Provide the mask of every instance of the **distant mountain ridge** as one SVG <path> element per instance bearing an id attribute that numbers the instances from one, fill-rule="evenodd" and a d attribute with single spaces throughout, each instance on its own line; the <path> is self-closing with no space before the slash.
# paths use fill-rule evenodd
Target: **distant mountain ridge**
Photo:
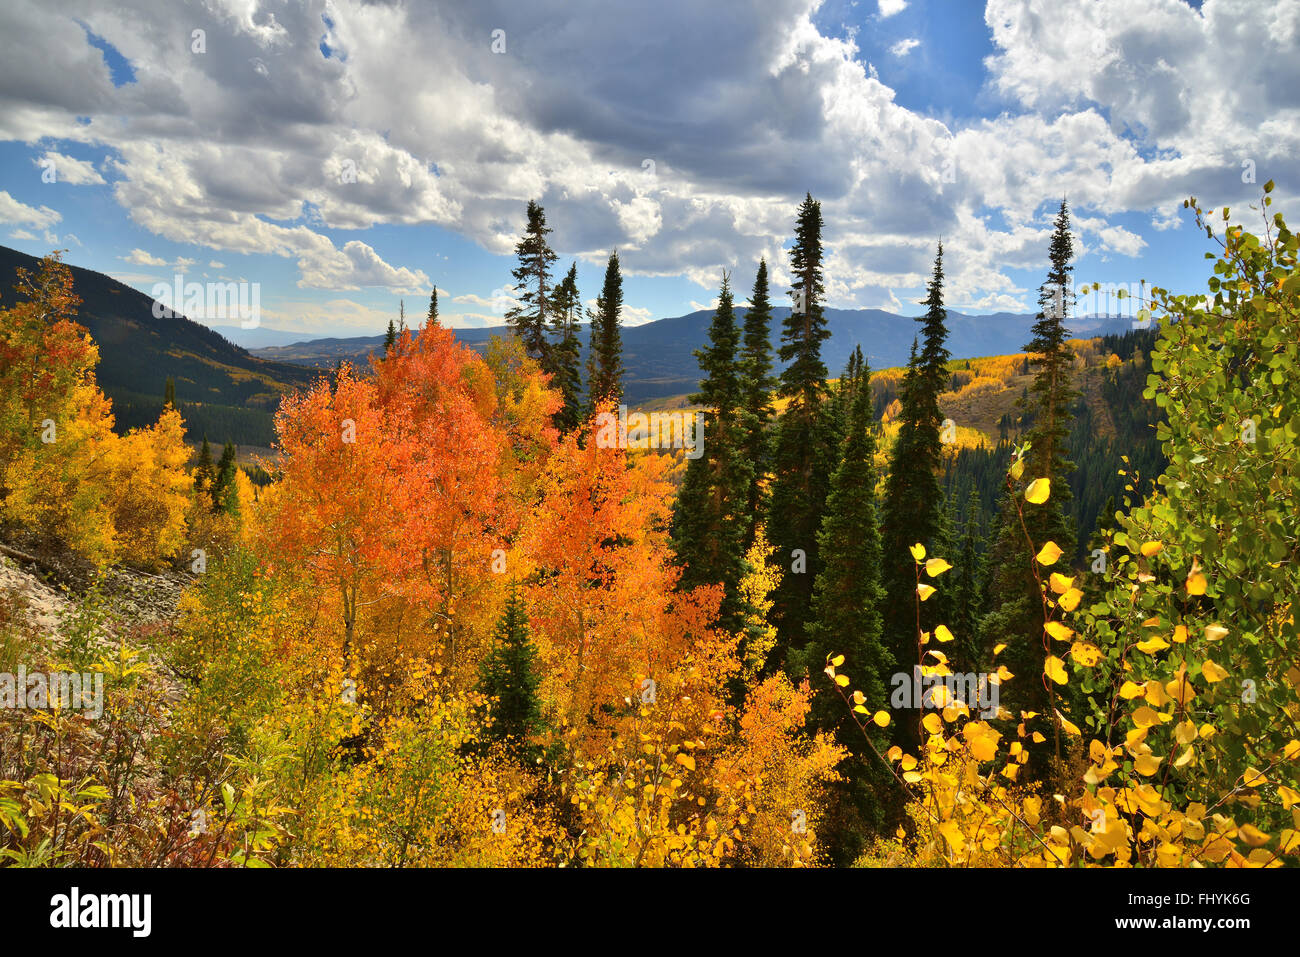
<path id="1" fill-rule="evenodd" d="M 680 316 L 622 328 L 626 398 L 632 403 L 696 391 L 700 372 L 693 351 L 704 347 L 714 310 L 701 310 Z M 831 336 L 823 345 L 822 354 L 831 377 L 839 375 L 855 346 L 861 345 L 873 369 L 904 365 L 921 326 L 916 319 L 877 309 L 852 310 L 827 308 L 825 312 Z M 948 311 L 949 351 L 954 357 L 974 358 L 1020 352 L 1030 339 L 1033 314 L 972 315 Z M 368 353 L 382 348 L 384 336 L 343 338 L 332 337 L 251 350 L 254 355 L 278 362 L 331 368 L 340 360 L 360 364 Z M 1074 336 L 1089 337 L 1129 331 L 1130 319 L 1120 317 L 1086 316 L 1071 320 L 1071 331 Z M 491 336 L 505 333 L 506 326 L 454 329 L 459 339 L 476 348 L 483 348 Z M 782 321 L 791 313 L 790 307 L 773 308 L 772 339 L 774 353 L 779 346 Z M 581 334 L 584 362 L 588 335 L 585 326 Z M 738 323 L 743 321 L 746 307 L 736 309 Z"/>
<path id="2" fill-rule="evenodd" d="M 382 348 L 383 336 L 314 339 L 282 344 L 296 334 L 277 329 L 222 327 L 229 335 L 183 317 L 155 318 L 152 298 L 99 272 L 71 265 L 75 293 L 83 299 L 78 318 L 89 329 L 100 349 L 99 384 L 113 401 L 119 429 L 152 423 L 160 411 L 166 378 L 172 377 L 191 437 L 261 446 L 272 444 L 273 414 L 282 395 L 308 386 L 322 370 L 345 360 L 364 367 L 366 355 Z M 695 392 L 700 371 L 693 352 L 705 346 L 713 309 L 623 328 L 626 399 L 633 404 Z M 880 310 L 827 309 L 826 314 L 831 336 L 823 345 L 823 357 L 832 378 L 841 372 L 853 348 L 860 343 L 874 369 L 903 365 L 920 326 L 915 319 Z M 949 350 L 954 357 L 973 358 L 1019 352 L 1029 339 L 1033 316 L 1007 313 L 980 316 L 949 311 Z M 11 306 L 14 301 L 15 268 L 38 269 L 39 259 L 0 245 L 0 305 Z M 1129 330 L 1128 318 L 1088 316 L 1070 321 L 1074 335 L 1093 336 Z M 455 329 L 457 336 L 471 347 L 484 350 L 491 336 L 505 333 L 505 327 Z M 772 339 L 775 354 L 788 306 L 773 308 Z M 270 341 L 278 343 L 248 350 L 230 340 L 237 334 L 242 341 Z M 588 333 L 581 331 L 584 361 Z M 736 320 L 743 321 L 747 309 L 739 307 Z"/>

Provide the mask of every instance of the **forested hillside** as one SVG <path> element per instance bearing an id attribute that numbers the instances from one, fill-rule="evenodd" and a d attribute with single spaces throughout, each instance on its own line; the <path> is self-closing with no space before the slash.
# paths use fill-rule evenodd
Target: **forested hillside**
<path id="1" fill-rule="evenodd" d="M 165 318 L 153 316 L 153 299 L 100 273 L 70 266 L 76 291 L 82 301 L 76 314 L 99 348 L 98 380 L 103 391 L 113 402 L 118 429 L 143 426 L 156 420 L 162 408 L 168 378 L 173 381 L 176 404 L 183 410 L 192 437 L 207 435 L 215 442 L 270 446 L 273 436 L 273 415 L 283 394 L 308 385 L 316 374 L 301 367 L 258 359 L 205 326 L 179 315 Z M 0 305 L 11 307 L 16 302 L 11 290 L 19 267 L 35 271 L 41 261 L 0 245 Z"/>
<path id="2" fill-rule="evenodd" d="M 724 272 L 697 359 L 699 382 L 676 409 L 625 410 L 624 254 L 610 254 L 591 310 L 551 246 L 544 208 L 529 202 L 511 276 L 520 294 L 506 334 L 476 351 L 440 322 L 436 298 L 416 328 L 394 329 L 366 363 L 291 380 L 200 330 L 187 351 L 116 312 L 86 316 L 78 297 L 108 293 L 52 255 L 20 275 L 0 328 L 0 853 L 15 866 L 1282 867 L 1300 854 L 1300 673 L 1294 603 L 1300 584 L 1300 241 L 1270 209 L 1272 182 L 1263 186 L 1261 230 L 1187 206 L 1219 250 L 1201 291 L 1153 290 L 1140 309 L 1152 328 L 1088 340 L 1071 335 L 1074 224 L 1062 200 L 1043 257 L 1037 312 L 1018 353 L 954 358 L 944 297 L 951 252 L 938 244 L 905 366 L 875 370 L 860 346 L 830 368 L 822 205 L 809 193 L 794 211 L 789 267 L 797 310 L 778 310 L 765 259 L 747 276 Z M 231 447 L 194 446 L 206 401 L 235 395 L 274 414 L 275 458 L 256 484 Z M 176 389 L 153 420 L 134 424 L 98 379 L 109 355 L 149 351 Z M 78 695 L 57 706 L 43 676 L 78 676 Z M 39 693 L 11 676 L 41 674 Z"/>

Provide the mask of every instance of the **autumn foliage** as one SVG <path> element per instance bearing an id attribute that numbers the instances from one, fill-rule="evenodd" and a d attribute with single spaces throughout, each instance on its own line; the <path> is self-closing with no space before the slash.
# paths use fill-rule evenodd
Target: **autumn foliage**
<path id="1" fill-rule="evenodd" d="M 899 718 L 870 662 L 845 660 L 846 636 L 820 633 L 814 674 L 790 673 L 774 656 L 773 598 L 793 569 L 758 522 L 744 552 L 735 630 L 721 626 L 724 584 L 686 587 L 669 532 L 683 453 L 649 454 L 597 440 L 594 417 L 561 432 L 562 393 L 516 340 L 496 341 L 480 355 L 435 322 L 402 333 L 363 370 L 345 365 L 281 404 L 265 488 L 236 468 L 227 508 L 214 501 L 176 410 L 166 407 L 154 426 L 120 435 L 94 378 L 96 347 L 76 321 L 69 275 L 54 256 L 22 281 L 23 301 L 4 312 L 0 347 L 0 522 L 47 536 L 91 560 L 186 572 L 175 620 L 134 627 L 105 613 L 60 643 L 23 652 L 50 667 L 95 667 L 108 677 L 102 722 L 54 709 L 0 724 L 0 853 L 13 864 L 105 866 L 808 866 L 826 864 L 846 774 L 867 764 L 888 829 L 871 836 L 859 866 L 1281 866 L 1300 850 L 1300 674 L 1296 662 L 1297 525 L 1297 241 L 1278 217 L 1263 239 L 1229 228 L 1207 300 L 1154 291 L 1162 326 L 1147 393 L 1171 413 L 1160 434 L 1171 466 L 1154 487 L 1133 479 L 1122 515 L 1099 536 L 1104 571 L 1082 572 L 1056 542 L 1031 539 L 1032 516 L 1061 492 L 1017 447 L 1005 484 L 1037 593 L 1030 673 L 1012 673 L 1000 643 L 978 662 L 997 690 L 1031 682 L 1046 708 L 983 713 L 945 691 Z M 906 636 L 910 660 L 888 664 L 929 679 L 951 677 L 963 635 L 947 621 Z M 915 617 L 942 605 L 953 556 L 911 547 Z M 1018 374 L 1021 357 L 996 357 L 955 370 L 945 402 L 970 398 Z M 501 734 L 502 676 L 528 673 L 511 702 L 525 741 Z M 865 382 L 891 431 L 889 370 Z M 1088 341 L 1071 343 L 1077 363 L 1105 362 Z M 0 613 L 0 653 L 17 646 L 12 621 Z M 113 636 L 106 644 L 73 640 L 85 630 Z"/>

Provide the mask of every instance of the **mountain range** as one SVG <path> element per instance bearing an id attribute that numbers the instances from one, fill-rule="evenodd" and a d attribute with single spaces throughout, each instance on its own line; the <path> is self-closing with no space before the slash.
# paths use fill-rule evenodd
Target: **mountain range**
<path id="1" fill-rule="evenodd" d="M 626 399 L 634 403 L 692 392 L 697 388 L 699 372 L 694 350 L 705 347 L 713 310 L 701 310 L 680 316 L 622 328 Z M 906 365 L 913 338 L 920 333 L 916 319 L 877 309 L 825 309 L 830 338 L 821 348 L 830 376 L 837 376 L 855 346 L 861 344 L 873 370 Z M 1033 315 L 1005 313 L 976 315 L 948 311 L 949 351 L 954 357 L 971 358 L 1020 352 L 1029 339 Z M 253 355 L 278 362 L 332 368 L 341 360 L 363 365 L 366 354 L 382 348 L 384 336 L 321 339 L 252 349 Z M 1074 336 L 1089 337 L 1129 331 L 1130 319 L 1112 316 L 1083 316 L 1070 322 Z M 505 334 L 506 326 L 456 329 L 457 336 L 475 348 L 483 348 L 491 336 Z M 772 339 L 774 354 L 779 345 L 782 321 L 791 314 L 790 307 L 773 308 Z M 581 337 L 585 362 L 588 333 L 584 326 Z M 746 308 L 737 307 L 737 323 L 743 322 Z"/>
<path id="2" fill-rule="evenodd" d="M 270 328 L 209 327 L 181 316 L 156 318 L 151 297 L 98 272 L 71 265 L 75 292 L 82 300 L 78 316 L 100 347 L 99 384 L 113 401 L 119 429 L 154 422 L 161 407 L 166 380 L 172 378 L 191 436 L 258 446 L 271 445 L 274 411 L 282 395 L 308 385 L 323 370 L 345 360 L 364 368 L 367 354 L 382 348 L 383 336 L 312 339 L 292 342 L 299 334 Z M 706 345 L 712 309 L 623 328 L 625 399 L 634 404 L 689 393 L 697 388 L 699 371 L 694 351 Z M 915 319 L 876 309 L 825 309 L 830 338 L 823 344 L 823 356 L 831 376 L 837 375 L 859 343 L 874 369 L 903 365 L 920 325 Z M 1027 314 L 972 315 L 948 311 L 949 349 L 954 357 L 979 357 L 1019 352 L 1028 340 L 1033 317 Z M 39 269 L 39 259 L 0 245 L 0 305 L 12 306 L 15 268 Z M 1077 337 L 1128 331 L 1129 319 L 1086 315 L 1070 322 Z M 484 349 L 490 338 L 507 330 L 503 327 L 456 329 L 457 336 L 473 348 Z M 775 350 L 789 307 L 773 308 L 772 339 Z M 737 308 L 737 322 L 743 322 L 745 307 Z M 581 332 L 585 361 L 587 330 Z"/>

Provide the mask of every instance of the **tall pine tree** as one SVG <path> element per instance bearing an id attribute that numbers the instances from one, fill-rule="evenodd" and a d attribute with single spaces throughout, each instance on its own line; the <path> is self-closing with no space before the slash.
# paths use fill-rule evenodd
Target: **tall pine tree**
<path id="1" fill-rule="evenodd" d="M 546 365 L 548 310 L 552 293 L 551 282 L 551 268 L 558 257 L 550 247 L 546 236 L 553 230 L 546 226 L 544 210 L 536 201 L 530 200 L 527 207 L 527 221 L 523 237 L 516 245 L 517 266 L 511 271 L 518 304 L 506 312 L 506 322 L 519 336 L 529 356 Z"/>
<path id="2" fill-rule="evenodd" d="M 1050 267 L 1038 299 L 1040 310 L 1032 327 L 1033 339 L 1026 346 L 1035 379 L 1023 402 L 1030 423 L 1023 475 L 1002 496 L 990 557 L 989 610 L 979 628 L 985 645 L 1000 643 L 1008 646 L 1000 659 L 1013 672 L 1027 679 L 1010 683 L 1003 692 L 1003 705 L 1013 710 L 1033 710 L 1052 718 L 1054 708 L 1063 704 L 1041 679 L 1045 660 L 1042 599 L 1034 575 L 1035 552 L 1048 540 L 1054 541 L 1067 557 L 1075 554 L 1075 531 L 1068 509 L 1070 490 L 1067 477 L 1072 467 L 1065 452 L 1072 417 L 1071 404 L 1078 393 L 1072 387 L 1071 368 L 1073 357 L 1066 343 L 1069 335 L 1066 325 L 1073 303 L 1071 279 L 1073 248 L 1066 202 L 1061 202 L 1049 247 Z M 1028 482 L 1041 477 L 1051 478 L 1050 500 L 1041 505 L 1025 505 L 1022 489 Z M 1031 773 L 1040 773 L 1043 767 L 1033 767 Z M 1023 526 L 1019 508 L 1024 508 Z"/>
<path id="3" fill-rule="evenodd" d="M 887 595 L 884 617 L 886 640 L 900 667 L 909 670 L 916 663 L 917 621 L 915 563 L 908 548 L 918 542 L 932 550 L 940 533 L 943 496 L 940 479 L 942 418 L 937 399 L 947 381 L 946 312 L 943 303 L 942 245 L 937 253 L 926 300 L 927 312 L 918 320 L 922 322 L 924 341 L 919 355 L 915 341 L 900 391 L 899 429 L 889 459 L 889 472 L 885 483 L 882 522 L 882 578 Z M 929 630 L 941 621 L 933 620 L 939 610 L 938 603 L 922 610 L 922 630 Z"/>
<path id="4" fill-rule="evenodd" d="M 761 482 L 769 467 L 769 427 L 773 412 L 771 392 L 776 380 L 771 376 L 772 362 L 770 333 L 771 313 L 767 264 L 764 258 L 759 264 L 743 326 L 743 340 L 739 368 L 741 399 L 741 455 L 752 466 L 745 495 L 744 530 L 744 544 L 747 549 L 752 545 L 763 511 Z"/>
<path id="5" fill-rule="evenodd" d="M 740 341 L 728 276 L 724 271 L 717 308 L 710 326 L 708 347 L 695 352 L 702 375 L 699 392 L 689 396 L 690 403 L 704 407 L 698 414 L 705 417 L 706 427 L 701 456 L 687 461 L 686 473 L 676 501 L 672 526 L 672 539 L 677 558 L 685 567 L 680 583 L 685 588 L 718 582 L 724 585 L 724 597 L 719 623 L 730 631 L 741 628 L 738 587 L 744 569 L 746 500 L 752 468 L 743 455 L 742 443 L 746 435 L 740 415 L 742 397 L 737 355 Z"/>
<path id="6" fill-rule="evenodd" d="M 779 635 L 773 654 L 775 663 L 783 663 L 787 649 L 802 647 L 818 561 L 816 540 L 837 452 L 823 413 L 827 373 L 820 347 L 829 336 L 824 315 L 822 220 L 821 205 L 808 194 L 798 210 L 794 243 L 790 252 L 794 306 L 783 322 L 779 359 L 788 364 L 779 376 L 778 395 L 790 401 L 778 424 L 775 441 L 769 531 L 777 560 L 786 564 L 787 571 L 773 597 L 773 620 Z"/>
<path id="7" fill-rule="evenodd" d="M 588 312 L 590 323 L 590 346 L 587 364 L 588 395 L 591 408 L 603 400 L 610 400 L 616 405 L 621 402 L 623 372 L 621 334 L 621 310 L 623 302 L 622 282 L 619 257 L 616 249 L 609 257 L 601 294 L 597 297 L 597 310 Z"/>
<path id="8" fill-rule="evenodd" d="M 873 710 L 888 707 L 888 677 L 894 669 L 893 660 L 882 639 L 881 605 L 884 595 L 879 583 L 880 541 L 877 526 L 876 501 L 875 438 L 870 390 L 850 387 L 846 393 L 851 396 L 840 463 L 832 478 L 818 539 L 820 565 L 816 578 L 806 647 L 789 652 L 793 670 L 819 676 L 828 656 L 844 654 L 844 668 L 865 697 L 865 706 Z M 813 682 L 816 690 L 810 723 L 817 729 L 840 729 L 840 741 L 852 755 L 839 769 L 844 778 L 837 790 L 831 816 L 836 820 L 835 835 L 830 842 L 833 859 L 850 864 L 860 852 L 869 832 L 880 823 L 881 809 L 876 796 L 876 787 L 888 787 L 876 758 L 863 741 L 857 727 L 843 720 L 844 703 L 828 682 Z M 869 376 L 868 369 L 853 362 L 854 384 Z"/>
<path id="9" fill-rule="evenodd" d="M 431 292 L 429 308 L 426 319 L 426 323 L 431 326 L 439 326 L 438 293 L 436 285 Z"/>
<path id="10" fill-rule="evenodd" d="M 577 269 L 575 261 L 564 278 L 556 287 L 551 309 L 551 321 L 554 337 L 549 348 L 549 372 L 552 377 L 551 385 L 560 391 L 564 404 L 554 417 L 555 425 L 563 431 L 572 430 L 580 424 L 582 393 L 581 347 L 579 338 L 581 303 L 577 282 Z"/>

